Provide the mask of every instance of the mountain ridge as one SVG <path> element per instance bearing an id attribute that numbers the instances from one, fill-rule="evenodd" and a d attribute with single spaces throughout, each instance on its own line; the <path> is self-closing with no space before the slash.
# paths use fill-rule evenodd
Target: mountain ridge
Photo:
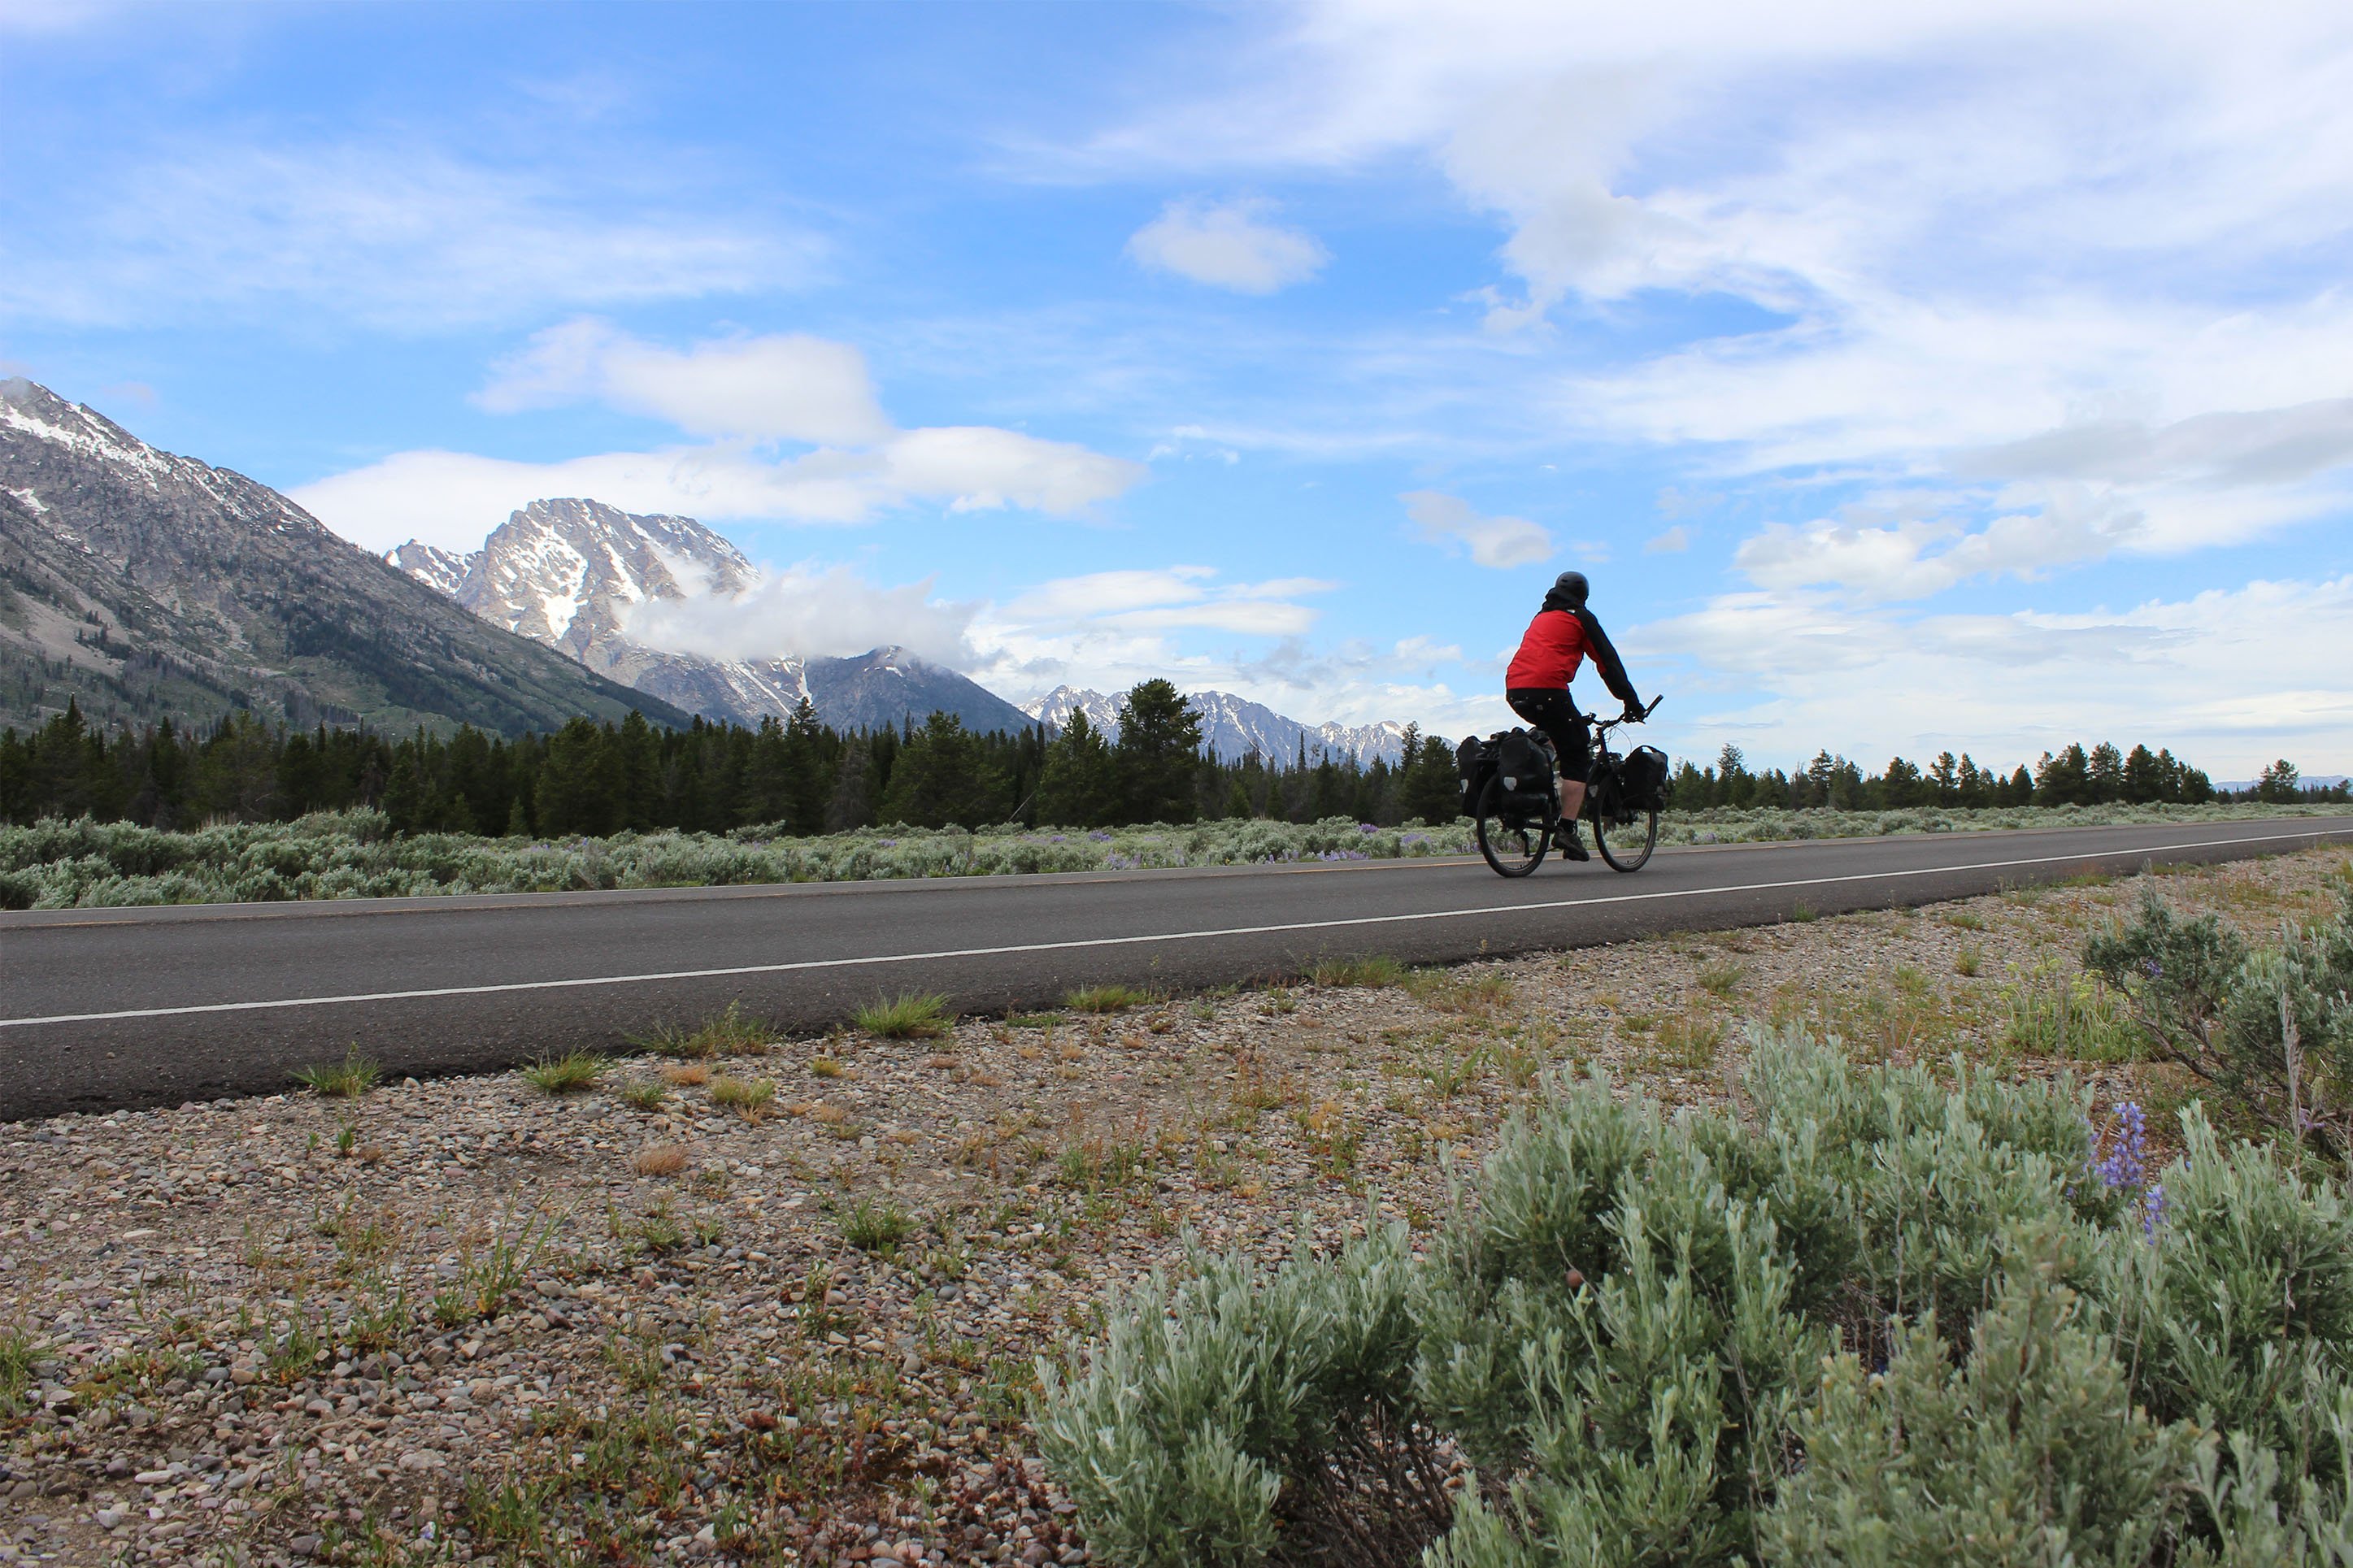
<path id="1" fill-rule="evenodd" d="M 1332 721 L 1311 725 L 1231 693 L 1205 689 L 1185 694 L 1201 721 L 1203 750 L 1231 760 L 1254 752 L 1274 763 L 1293 761 L 1303 749 L 1309 761 L 1350 759 L 1366 765 L 1377 759 L 1394 765 L 1402 759 L 1404 726 L 1392 721 L 1353 727 Z M 1091 725 L 1111 739 L 1117 736 L 1119 698 L 1066 684 L 1022 706 L 1022 710 L 1057 733 L 1067 725 L 1072 713 L 1084 710 Z"/>
<path id="2" fill-rule="evenodd" d="M 239 473 L 153 447 L 102 415 L 20 376 L 0 381 L 0 721 L 38 722 L 74 701 L 92 722 L 208 721 L 239 710 L 293 725 L 364 723 L 388 729 L 468 723 L 503 733 L 554 727 L 575 714 L 617 721 L 635 707 L 659 723 L 688 722 L 681 710 L 588 672 L 533 643 L 501 634 L 341 537 L 282 494 Z"/>

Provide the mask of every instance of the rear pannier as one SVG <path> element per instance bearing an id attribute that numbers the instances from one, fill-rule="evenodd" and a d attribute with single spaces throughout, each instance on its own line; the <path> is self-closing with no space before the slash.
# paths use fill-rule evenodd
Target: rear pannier
<path id="1" fill-rule="evenodd" d="M 1482 740 L 1475 736 L 1463 739 L 1456 751 L 1461 795 L 1460 815 L 1467 817 L 1475 816 L 1480 795 L 1487 779 L 1493 772 L 1494 746 L 1492 739 Z"/>

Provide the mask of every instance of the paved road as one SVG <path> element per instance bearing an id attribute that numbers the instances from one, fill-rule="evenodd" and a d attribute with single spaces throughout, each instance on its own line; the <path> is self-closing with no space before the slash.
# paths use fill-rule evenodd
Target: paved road
<path id="1" fill-rule="evenodd" d="M 1617 942 L 1659 931 L 1771 923 L 1803 906 L 1820 913 L 1933 901 L 2101 869 L 2244 857 L 2353 838 L 2351 817 L 1844 840 L 1662 851 L 1637 876 L 1554 863 L 1523 882 L 1498 879 L 1474 859 L 847 884 L 0 914 L 0 1118 L 150 1105 L 283 1089 L 290 1069 L 358 1047 L 397 1076 L 487 1068 L 574 1047 L 609 1048 L 661 1023 L 691 1023 L 733 1001 L 794 1029 L 823 1029 L 876 995 L 913 989 L 944 992 L 970 1013 L 1049 1005 L 1074 984 L 1117 981 L 1181 989 L 1292 973 L 1324 954 L 1385 953 L 1419 963 Z"/>

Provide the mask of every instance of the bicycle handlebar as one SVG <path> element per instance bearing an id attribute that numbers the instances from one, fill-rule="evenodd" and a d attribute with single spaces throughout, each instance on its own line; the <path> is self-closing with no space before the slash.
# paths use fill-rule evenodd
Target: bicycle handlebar
<path id="1" fill-rule="evenodd" d="M 1663 693 L 1642 709 L 1638 716 L 1630 717 L 1622 713 L 1616 718 L 1596 721 L 1595 727 L 1597 732 L 1604 732 L 1608 730 L 1626 723 L 1645 721 L 1663 700 Z"/>

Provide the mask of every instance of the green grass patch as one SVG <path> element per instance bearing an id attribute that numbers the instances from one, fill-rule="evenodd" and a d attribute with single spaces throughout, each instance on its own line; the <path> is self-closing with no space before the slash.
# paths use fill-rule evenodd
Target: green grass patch
<path id="1" fill-rule="evenodd" d="M 1719 998 L 1728 998 L 1737 990 L 1748 973 L 1746 965 L 1727 960 L 1718 959 L 1703 965 L 1698 972 L 1697 980 L 1702 989 Z"/>
<path id="2" fill-rule="evenodd" d="M 893 1204 L 860 1198 L 841 1224 L 844 1238 L 855 1248 L 871 1253 L 886 1253 L 896 1249 L 915 1230 L 913 1218 Z"/>
<path id="3" fill-rule="evenodd" d="M 765 1111 L 775 1098 L 776 1085 L 772 1080 L 765 1079 L 748 1079 L 722 1076 L 711 1082 L 709 1092 L 713 1103 L 744 1117 L 754 1117 Z"/>
<path id="4" fill-rule="evenodd" d="M 1327 957 L 1318 961 L 1308 974 L 1314 984 L 1324 987 L 1384 988 L 1403 984 L 1409 971 L 1402 962 L 1387 954 L 1353 957 Z"/>
<path id="5" fill-rule="evenodd" d="M 638 1110 L 652 1111 L 666 1103 L 667 1089 L 659 1083 L 648 1081 L 629 1084 L 618 1090 L 618 1098 L 625 1103 Z"/>
<path id="6" fill-rule="evenodd" d="M 2055 964 L 2045 963 L 2004 992 L 2010 1015 L 2004 1040 L 2013 1048 L 2035 1056 L 2105 1063 L 2137 1061 L 2146 1056 L 2146 1039 L 2116 991 L 2091 975 L 2062 973 Z"/>
<path id="7" fill-rule="evenodd" d="M 1152 993 L 1120 984 L 1109 984 L 1079 988 L 1067 994 L 1062 1002 L 1066 1011 L 1090 1015 L 1106 1015 L 1125 1011 L 1158 1000 Z"/>
<path id="8" fill-rule="evenodd" d="M 777 1033 L 770 1025 L 744 1016 L 738 1004 L 731 1003 L 727 1009 L 691 1031 L 666 1025 L 646 1037 L 631 1037 L 631 1043 L 651 1055 L 681 1059 L 709 1059 L 725 1056 L 757 1055 L 766 1051 Z"/>
<path id="9" fill-rule="evenodd" d="M 357 1098 L 368 1092 L 382 1078 L 379 1064 L 359 1053 L 356 1045 L 351 1047 L 341 1063 L 310 1065 L 293 1071 L 292 1079 L 322 1098 Z"/>
<path id="10" fill-rule="evenodd" d="M 575 1051 L 557 1058 L 543 1058 L 520 1069 L 520 1074 L 530 1085 L 551 1096 L 560 1096 L 586 1090 L 596 1083 L 607 1065 L 606 1058 L 593 1052 Z"/>
<path id="11" fill-rule="evenodd" d="M 13 1415 L 21 1412 L 32 1381 L 35 1354 L 31 1341 L 19 1329 L 0 1330 L 0 1415 Z"/>
<path id="12" fill-rule="evenodd" d="M 876 1002 L 857 1010 L 852 1018 L 858 1029 L 880 1037 L 895 1039 L 933 1038 L 947 1034 L 953 1023 L 946 998 L 942 994 L 908 993 L 889 999 L 878 998 Z"/>
<path id="13" fill-rule="evenodd" d="M 1147 1153 L 1141 1140 L 1121 1141 L 1086 1139 L 1068 1146 L 1058 1158 L 1057 1173 L 1062 1185 L 1077 1191 L 1094 1193 L 1124 1186 L 1142 1174 L 1147 1164 Z"/>

